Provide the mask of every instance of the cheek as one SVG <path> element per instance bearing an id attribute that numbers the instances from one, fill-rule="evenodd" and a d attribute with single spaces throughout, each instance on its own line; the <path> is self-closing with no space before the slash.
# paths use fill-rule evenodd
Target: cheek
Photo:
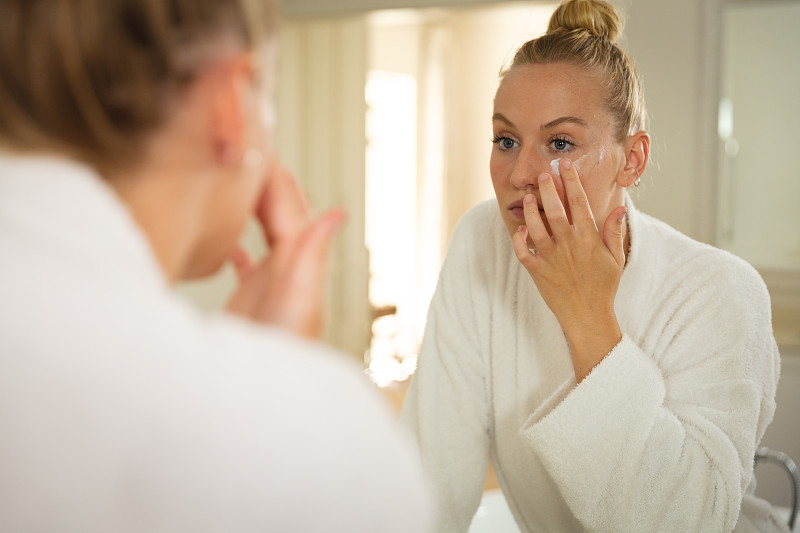
<path id="1" fill-rule="evenodd" d="M 608 168 L 602 168 L 598 167 L 581 181 L 591 209 L 597 221 L 608 211 L 608 207 L 614 198 L 616 192 L 615 181 L 615 176 L 610 172 Z"/>
<path id="2" fill-rule="evenodd" d="M 507 163 L 502 160 L 502 156 L 498 155 L 493 149 L 490 159 L 489 166 L 490 174 L 493 186 L 496 192 L 503 189 L 509 182 L 507 168 Z"/>

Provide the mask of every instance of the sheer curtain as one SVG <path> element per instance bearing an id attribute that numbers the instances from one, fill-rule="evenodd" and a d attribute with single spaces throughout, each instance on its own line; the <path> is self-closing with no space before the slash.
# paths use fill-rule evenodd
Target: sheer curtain
<path id="1" fill-rule="evenodd" d="M 357 357 L 362 357 L 368 345 L 371 319 L 367 296 L 368 262 L 364 239 L 365 112 L 364 88 L 366 76 L 366 17 L 361 15 L 332 19 L 287 21 L 282 24 L 280 34 L 278 67 L 276 147 L 285 165 L 293 171 L 307 190 L 312 205 L 319 210 L 335 206 L 345 208 L 349 214 L 348 221 L 334 243 L 331 260 L 331 281 L 329 285 L 328 320 L 325 330 L 325 341 Z"/>

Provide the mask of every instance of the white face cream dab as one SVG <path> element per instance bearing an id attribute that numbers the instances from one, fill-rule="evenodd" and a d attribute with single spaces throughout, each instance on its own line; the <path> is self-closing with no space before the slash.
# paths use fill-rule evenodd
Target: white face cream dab
<path id="1" fill-rule="evenodd" d="M 586 154 L 573 161 L 573 164 L 577 170 L 580 176 L 584 168 L 590 166 L 587 164 L 588 160 L 589 154 Z M 560 177 L 560 172 L 559 163 L 562 158 L 558 158 L 550 161 L 551 173 L 555 176 Z"/>

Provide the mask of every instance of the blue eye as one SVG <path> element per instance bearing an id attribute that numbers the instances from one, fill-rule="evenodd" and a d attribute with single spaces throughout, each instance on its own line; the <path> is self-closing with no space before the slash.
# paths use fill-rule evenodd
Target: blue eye
<path id="1" fill-rule="evenodd" d="M 493 139 L 492 142 L 498 145 L 501 150 L 510 150 L 520 145 L 511 138 L 498 136 Z"/>
<path id="2" fill-rule="evenodd" d="M 553 150 L 557 152 L 566 152 L 576 145 L 575 144 L 566 139 L 562 138 L 555 138 L 550 141 L 550 144 Z"/>

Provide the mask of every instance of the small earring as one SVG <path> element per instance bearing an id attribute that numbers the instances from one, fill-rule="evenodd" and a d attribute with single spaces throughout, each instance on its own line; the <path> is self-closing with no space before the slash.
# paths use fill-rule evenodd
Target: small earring
<path id="1" fill-rule="evenodd" d="M 640 183 L 640 178 L 638 178 L 633 182 L 634 187 L 639 187 Z"/>

